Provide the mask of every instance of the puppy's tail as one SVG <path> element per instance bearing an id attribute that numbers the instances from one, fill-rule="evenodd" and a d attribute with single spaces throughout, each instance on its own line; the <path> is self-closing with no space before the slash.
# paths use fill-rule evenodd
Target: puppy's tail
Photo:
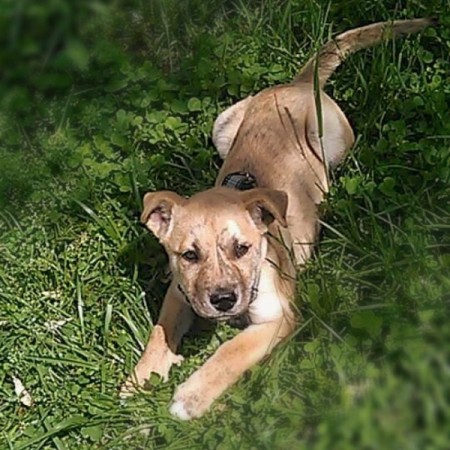
<path id="1" fill-rule="evenodd" d="M 294 80 L 294 82 L 302 82 L 313 83 L 316 69 L 318 72 L 318 78 L 321 89 L 330 77 L 347 56 L 361 49 L 369 47 L 391 38 L 395 38 L 422 30 L 429 26 L 437 23 L 437 19 L 421 18 L 422 19 L 402 20 L 376 23 L 344 32 L 328 42 L 319 50 L 318 54 L 312 57 L 306 64 Z"/>

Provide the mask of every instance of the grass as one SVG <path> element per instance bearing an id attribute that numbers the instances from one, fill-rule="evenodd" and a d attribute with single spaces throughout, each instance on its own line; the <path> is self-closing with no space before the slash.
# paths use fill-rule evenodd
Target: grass
<path id="1" fill-rule="evenodd" d="M 3 80 L 0 143 L 0 449 L 329 449 L 448 449 L 450 424 L 448 295 L 449 287 L 449 65 L 448 58 L 450 13 L 446 2 L 313 2 L 198 2 L 191 0 L 178 10 L 175 2 L 156 1 L 147 7 L 138 2 L 84 5 L 45 2 L 39 7 L 4 8 L 0 21 L 5 27 L 1 57 L 7 69 Z M 297 305 L 304 317 L 296 333 L 224 395 L 203 419 L 187 424 L 172 420 L 166 408 L 175 387 L 235 332 L 223 324 L 212 333 L 185 338 L 181 350 L 186 362 L 173 370 L 171 380 L 121 405 L 117 388 L 136 362 L 158 313 L 165 288 L 165 256 L 158 243 L 136 224 L 142 193 L 168 187 L 186 195 L 211 185 L 220 164 L 209 138 L 214 118 L 229 104 L 264 87 L 289 80 L 312 51 L 331 33 L 374 21 L 428 15 L 440 16 L 440 28 L 352 56 L 330 81 L 327 91 L 341 104 L 357 133 L 357 143 L 344 164 L 333 175 L 334 185 L 323 208 L 323 234 L 315 256 L 299 276 Z M 27 407 L 14 392 L 13 377 L 20 379 L 34 401 Z M 45 21 L 54 16 L 65 18 L 56 36 Z"/>

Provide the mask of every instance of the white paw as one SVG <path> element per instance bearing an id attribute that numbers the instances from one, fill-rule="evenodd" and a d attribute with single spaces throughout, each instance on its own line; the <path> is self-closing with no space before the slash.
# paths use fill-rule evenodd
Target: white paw
<path id="1" fill-rule="evenodd" d="M 214 397 L 204 388 L 205 384 L 200 376 L 198 372 L 196 372 L 185 382 L 177 388 L 174 394 L 169 410 L 172 415 L 177 418 L 185 421 L 201 417 L 210 407 L 215 397 Z"/>
<path id="2" fill-rule="evenodd" d="M 170 414 L 174 417 L 180 420 L 185 421 L 191 420 L 193 418 L 190 414 L 186 409 L 182 401 L 178 400 L 179 401 L 173 401 L 169 409 Z"/>

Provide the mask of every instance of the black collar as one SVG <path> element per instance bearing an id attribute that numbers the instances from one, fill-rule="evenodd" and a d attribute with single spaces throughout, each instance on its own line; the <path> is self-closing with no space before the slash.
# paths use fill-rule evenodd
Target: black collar
<path id="1" fill-rule="evenodd" d="M 251 173 L 247 172 L 235 172 L 227 175 L 224 179 L 221 186 L 242 190 L 248 190 L 257 187 L 256 179 Z"/>

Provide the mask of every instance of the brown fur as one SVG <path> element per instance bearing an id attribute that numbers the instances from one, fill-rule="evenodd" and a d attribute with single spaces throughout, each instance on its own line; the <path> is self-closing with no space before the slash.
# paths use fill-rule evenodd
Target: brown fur
<path id="1" fill-rule="evenodd" d="M 141 219 L 163 244 L 169 256 L 173 279 L 166 296 L 158 323 L 153 330 L 148 344 L 132 375 L 122 387 L 122 395 L 129 395 L 154 372 L 167 379 L 170 366 L 181 361 L 175 352 L 182 336 L 192 323 L 193 310 L 201 317 L 219 320 L 234 318 L 246 314 L 251 324 L 233 339 L 223 344 L 212 357 L 177 389 L 170 409 L 172 414 L 181 419 L 200 417 L 220 394 L 238 379 L 242 373 L 269 353 L 277 343 L 294 329 L 295 317 L 291 304 L 295 291 L 295 269 L 309 258 L 318 232 L 317 207 L 329 190 L 327 168 L 339 163 L 354 142 L 353 132 L 344 114 L 333 100 L 323 92 L 320 93 L 323 137 L 319 136 L 318 114 L 314 89 L 315 73 L 321 87 L 347 54 L 383 40 L 390 32 L 395 36 L 423 29 L 431 21 L 418 19 L 376 24 L 346 32 L 324 46 L 317 57 L 312 58 L 292 83 L 267 89 L 238 103 L 221 114 L 216 121 L 213 132 L 213 139 L 221 156 L 225 159 L 214 188 L 197 194 L 188 199 L 168 191 L 146 194 Z M 221 186 L 226 174 L 247 171 L 257 178 L 258 188 L 243 192 Z M 225 310 L 218 309 L 214 302 L 217 293 L 233 294 L 234 303 Z"/>

